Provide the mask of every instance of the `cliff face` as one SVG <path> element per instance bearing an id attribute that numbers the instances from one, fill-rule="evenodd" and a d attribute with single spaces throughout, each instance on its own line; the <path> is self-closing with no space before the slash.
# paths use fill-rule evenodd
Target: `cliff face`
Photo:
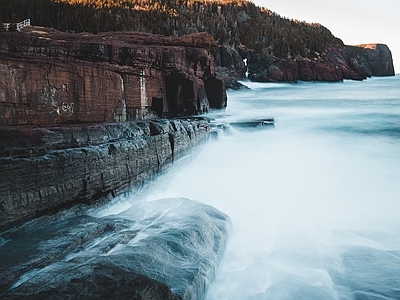
<path id="1" fill-rule="evenodd" d="M 206 34 L 194 34 L 178 38 L 159 36 L 142 33 L 119 32 L 92 34 L 69 34 L 46 28 L 36 27 L 27 27 L 21 32 L 0 32 L 0 125 L 76 123 L 87 122 L 110 122 L 143 119 L 157 115 L 170 117 L 203 113 L 208 111 L 210 107 L 221 108 L 226 106 L 226 96 L 224 82 L 216 76 L 214 61 L 210 51 L 216 45 L 212 37 Z"/>
<path id="2" fill-rule="evenodd" d="M 361 55 L 366 62 L 369 73 L 372 76 L 393 76 L 395 73 L 391 52 L 387 45 L 383 44 L 368 44 L 362 45 L 357 46 L 358 50 L 362 49 Z"/>
<path id="3" fill-rule="evenodd" d="M 387 46 L 382 44 L 367 44 L 369 45 L 351 46 L 333 45 L 329 46 L 325 53 L 313 59 L 298 56 L 293 58 L 283 59 L 277 59 L 274 55 L 256 53 L 252 50 L 239 47 L 237 50 L 230 48 L 223 50 L 227 46 L 220 46 L 219 51 L 214 54 L 216 58 L 217 69 L 221 74 L 220 76 L 225 79 L 227 87 L 232 88 L 237 88 L 232 78 L 243 79 L 247 70 L 249 79 L 253 81 L 266 82 L 285 82 L 310 81 L 340 81 L 344 79 L 361 80 L 371 76 L 393 76 L 395 75 L 391 52 Z M 247 66 L 243 63 L 239 63 L 239 58 L 246 61 Z"/>
<path id="4" fill-rule="evenodd" d="M 0 128 L 0 162 L 2 179 L 0 183 L 0 227 L 9 225 L 17 221 L 33 217 L 77 203 L 85 203 L 102 198 L 112 197 L 124 191 L 138 187 L 158 173 L 164 166 L 183 153 L 204 141 L 208 137 L 209 127 L 207 122 L 201 119 L 182 120 L 162 120 L 110 123 L 91 125 L 52 127 L 31 127 L 21 126 L 15 127 L 5 126 Z"/>

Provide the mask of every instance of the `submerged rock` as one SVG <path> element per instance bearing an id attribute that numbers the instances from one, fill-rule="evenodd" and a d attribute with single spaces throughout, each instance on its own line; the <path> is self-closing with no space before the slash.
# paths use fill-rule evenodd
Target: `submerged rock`
<path id="1" fill-rule="evenodd" d="M 0 297 L 10 299 L 24 298 L 37 299 L 49 298 L 54 299 L 68 298 L 89 299 L 105 298 L 110 299 L 149 299 L 153 300 L 180 299 L 202 299 L 214 278 L 216 270 L 225 249 L 230 227 L 230 220 L 228 216 L 210 206 L 185 199 L 164 199 L 155 201 L 145 201 L 136 203 L 129 209 L 119 214 L 101 218 L 87 215 L 77 215 L 72 212 L 49 216 L 44 216 L 0 234 L 6 241 L 0 248 Z"/>
<path id="2" fill-rule="evenodd" d="M 275 124 L 275 122 L 273 118 L 269 118 L 265 119 L 247 120 L 232 122 L 230 124 L 231 126 L 241 128 L 255 128 L 267 126 L 274 126 Z"/>

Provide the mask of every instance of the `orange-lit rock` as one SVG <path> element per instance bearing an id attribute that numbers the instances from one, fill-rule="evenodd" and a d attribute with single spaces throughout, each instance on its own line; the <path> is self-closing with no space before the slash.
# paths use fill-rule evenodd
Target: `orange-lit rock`
<path id="1" fill-rule="evenodd" d="M 394 76 L 395 72 L 391 52 L 387 45 L 383 44 L 368 44 L 364 45 L 357 46 L 363 49 L 363 56 L 366 60 L 371 70 L 372 75 L 377 76 Z"/>
<path id="2" fill-rule="evenodd" d="M 226 107 L 226 96 L 224 83 L 216 75 L 213 57 L 210 51 L 215 45 L 213 38 L 206 34 L 193 34 L 179 38 L 129 32 L 116 32 L 93 34 L 86 33 L 74 34 L 59 32 L 53 29 L 38 27 L 26 27 L 23 32 L 0 32 L 0 125 L 77 123 L 86 122 L 108 122 L 143 119 L 157 115 L 170 117 L 208 112 L 210 106 L 209 97 L 213 99 L 212 107 Z M 214 91 L 216 86 L 220 87 L 221 91 Z"/>

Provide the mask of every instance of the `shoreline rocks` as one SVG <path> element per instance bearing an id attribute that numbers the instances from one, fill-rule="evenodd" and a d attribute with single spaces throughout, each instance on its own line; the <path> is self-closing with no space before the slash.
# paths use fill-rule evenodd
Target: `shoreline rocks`
<path id="1" fill-rule="evenodd" d="M 206 119 L 193 117 L 188 119 L 159 119 L 143 121 L 69 126 L 47 127 L 4 126 L 0 128 L 0 164 L 3 178 L 0 182 L 0 228 L 25 220 L 80 203 L 84 203 L 112 197 L 122 192 L 142 185 L 175 159 L 186 153 L 208 139 L 210 127 Z"/>
<path id="2" fill-rule="evenodd" d="M 301 56 L 284 59 L 279 59 L 270 54 L 257 53 L 254 51 L 240 46 L 237 50 L 227 46 L 219 46 L 217 51 L 214 54 L 219 76 L 225 80 L 227 88 L 234 89 L 240 88 L 236 80 L 243 80 L 247 71 L 249 80 L 259 82 L 282 82 L 315 81 L 334 82 L 346 79 L 357 80 L 362 80 L 372 76 L 394 76 L 395 74 L 392 56 L 389 48 L 383 44 L 368 44 L 356 46 L 330 45 L 326 51 L 313 59 L 301 57 Z"/>
<path id="3" fill-rule="evenodd" d="M 115 215 L 103 217 L 92 216 L 86 212 L 66 211 L 50 216 L 44 216 L 2 233 L 6 241 L 0 248 L 0 297 L 7 299 L 41 299 L 45 298 L 58 299 L 72 298 L 83 299 L 139 299 L 148 300 L 189 299 L 198 300 L 202 299 L 215 276 L 216 271 L 227 244 L 231 223 L 227 215 L 208 205 L 182 198 L 139 201 L 127 210 Z"/>

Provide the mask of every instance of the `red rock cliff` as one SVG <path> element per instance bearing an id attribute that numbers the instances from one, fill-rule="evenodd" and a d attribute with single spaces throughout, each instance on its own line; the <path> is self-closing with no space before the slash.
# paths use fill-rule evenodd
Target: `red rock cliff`
<path id="1" fill-rule="evenodd" d="M 361 80 L 371 76 L 394 76 L 395 74 L 391 52 L 387 46 L 383 44 L 371 44 L 355 46 L 348 46 L 336 44 L 328 47 L 325 52 L 312 59 L 299 56 L 280 59 L 269 53 L 257 53 L 250 49 L 244 47 L 240 47 L 236 50 L 232 48 L 221 45 L 215 55 L 218 70 L 229 88 L 236 88 L 233 78 L 243 79 L 246 72 L 248 72 L 248 78 L 253 81 L 266 82 L 285 82 L 310 81 L 340 81 L 344 79 Z M 246 59 L 247 67 L 242 63 L 242 59 Z"/>
<path id="2" fill-rule="evenodd" d="M 193 34 L 177 38 L 160 36 L 142 33 L 124 32 L 70 34 L 43 27 L 26 27 L 23 32 L 0 32 L 0 125 L 77 123 L 86 122 L 109 122 L 142 119 L 157 115 L 170 117 L 203 113 L 208 111 L 210 107 L 221 108 L 226 106 L 226 95 L 224 82 L 216 76 L 214 61 L 210 51 L 216 45 L 212 37 L 206 34 Z"/>

